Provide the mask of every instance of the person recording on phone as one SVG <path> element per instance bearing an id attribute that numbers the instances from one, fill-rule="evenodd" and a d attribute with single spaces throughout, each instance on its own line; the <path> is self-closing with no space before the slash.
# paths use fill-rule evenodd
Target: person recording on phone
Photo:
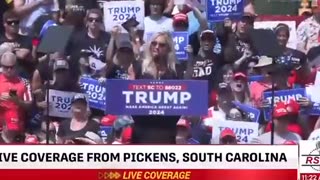
<path id="1" fill-rule="evenodd" d="M 19 132 L 23 131 L 25 122 L 26 115 L 28 111 L 32 106 L 32 98 L 30 88 L 28 88 L 24 80 L 17 75 L 16 71 L 16 67 L 17 59 L 16 55 L 11 52 L 6 52 L 2 55 L 1 60 L 2 74 L 0 74 L 0 118 L 1 125 L 4 121 L 7 125 L 8 124 L 16 123 L 17 128 L 14 128 Z"/>

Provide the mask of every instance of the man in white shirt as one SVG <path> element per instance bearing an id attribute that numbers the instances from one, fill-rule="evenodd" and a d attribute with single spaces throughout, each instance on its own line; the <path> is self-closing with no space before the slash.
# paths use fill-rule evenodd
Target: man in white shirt
<path id="1" fill-rule="evenodd" d="M 280 103 L 277 103 L 275 108 L 274 111 L 274 144 L 284 144 L 284 142 L 289 141 L 293 141 L 297 142 L 302 139 L 301 138 L 298 134 L 291 132 L 288 131 L 288 126 L 290 122 L 291 118 L 296 118 L 295 114 L 297 114 L 298 113 L 294 112 L 293 113 L 294 109 L 290 104 L 286 105 L 286 104 L 282 102 L 278 102 Z M 271 138 L 272 132 L 267 132 L 256 138 L 252 140 L 252 144 L 271 144 Z"/>
<path id="2" fill-rule="evenodd" d="M 164 2 L 163 0 L 150 0 L 150 4 L 148 8 L 150 8 L 150 16 L 145 17 L 144 22 L 144 29 L 145 27 L 144 36 L 143 38 L 146 42 L 148 38 L 148 34 L 153 33 L 161 32 L 162 31 L 166 31 L 173 32 L 173 20 L 170 18 L 164 16 L 163 13 L 165 7 Z"/>

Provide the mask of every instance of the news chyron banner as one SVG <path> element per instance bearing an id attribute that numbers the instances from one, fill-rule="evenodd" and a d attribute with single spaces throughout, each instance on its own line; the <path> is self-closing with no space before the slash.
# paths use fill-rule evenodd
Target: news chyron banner
<path id="1" fill-rule="evenodd" d="M 195 146 L 183 145 L 77 145 L 2 145 L 0 152 L 0 180 L 7 180 L 104 180 L 140 180 L 144 179 L 151 180 L 233 180 L 294 180 L 298 179 L 298 146 L 294 145 L 277 145 L 273 146 L 267 145 L 249 145 L 227 146 L 199 145 Z M 309 152 L 313 152 L 311 148 Z"/>
<path id="2" fill-rule="evenodd" d="M 299 158 L 299 164 L 300 180 L 320 180 L 320 141 L 300 141 Z"/>

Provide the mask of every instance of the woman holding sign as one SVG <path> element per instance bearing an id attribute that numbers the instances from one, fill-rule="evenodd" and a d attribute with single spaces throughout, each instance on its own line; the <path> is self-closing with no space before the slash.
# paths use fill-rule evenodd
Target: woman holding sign
<path id="1" fill-rule="evenodd" d="M 175 69 L 175 65 L 176 59 L 174 45 L 173 41 L 169 33 L 163 32 L 155 33 L 155 34 L 147 45 L 145 49 L 145 53 L 144 58 L 140 67 L 135 70 L 131 67 L 129 71 L 131 74 L 130 76 L 136 79 L 177 79 L 177 74 Z M 132 116 L 135 122 L 133 130 L 132 140 L 132 144 L 158 143 L 157 144 L 176 144 L 176 125 L 180 117 L 178 116 L 145 116 Z"/>

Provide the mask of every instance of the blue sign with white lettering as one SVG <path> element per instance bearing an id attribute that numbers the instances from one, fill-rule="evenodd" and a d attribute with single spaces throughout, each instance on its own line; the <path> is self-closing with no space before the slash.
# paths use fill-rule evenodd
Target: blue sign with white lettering
<path id="1" fill-rule="evenodd" d="M 233 104 L 239 108 L 241 110 L 248 114 L 249 117 L 252 122 L 259 122 L 260 114 L 260 110 L 255 108 L 248 105 L 233 101 Z"/>
<path id="2" fill-rule="evenodd" d="M 279 102 L 283 102 L 288 103 L 291 99 L 296 101 L 300 98 L 305 97 L 305 90 L 304 88 L 301 88 L 297 89 L 293 89 L 287 90 L 275 91 L 274 96 L 274 105 L 275 105 Z M 268 121 L 272 120 L 271 119 L 271 107 L 267 108 L 265 108 L 264 111 L 265 119 Z M 269 105 L 271 105 L 272 93 L 273 92 L 269 91 L 264 93 L 264 99 L 268 101 Z"/>
<path id="3" fill-rule="evenodd" d="M 107 105 L 106 113 L 117 115 L 124 115 L 128 114 L 133 115 L 206 115 L 208 107 L 208 95 L 207 91 L 208 85 L 207 81 L 195 80 L 121 80 L 109 79 L 106 84 L 106 90 L 108 91 L 106 99 L 106 107 Z"/>
<path id="4" fill-rule="evenodd" d="M 100 130 L 99 133 L 103 141 L 104 142 L 108 142 L 109 138 L 111 138 L 112 133 L 113 131 L 113 127 L 111 126 L 100 126 Z"/>
<path id="5" fill-rule="evenodd" d="M 225 18 L 235 19 L 239 19 L 243 14 L 244 8 L 244 0 L 207 0 L 207 5 L 206 3 L 207 11 L 207 20 L 211 22 L 217 22 L 224 21 Z"/>
<path id="6" fill-rule="evenodd" d="M 189 37 L 188 32 L 173 32 L 172 35 L 173 40 L 175 44 L 176 55 L 177 59 L 182 60 L 188 60 L 188 54 L 186 50 L 187 47 L 189 43 Z"/>
<path id="7" fill-rule="evenodd" d="M 188 54 L 186 50 L 187 47 L 189 43 L 189 36 L 188 32 L 187 32 L 181 31 L 183 32 L 173 32 L 172 35 L 171 33 L 174 44 L 174 47 L 176 51 L 176 56 L 178 60 L 188 61 Z M 147 41 L 150 41 L 151 38 L 154 33 L 148 33 L 147 36 Z"/>
<path id="8" fill-rule="evenodd" d="M 80 85 L 81 87 L 89 97 L 89 106 L 92 108 L 100 110 L 105 111 L 106 107 L 106 88 L 102 85 L 100 84 L 98 80 L 90 78 L 81 78 L 80 81 Z"/>

